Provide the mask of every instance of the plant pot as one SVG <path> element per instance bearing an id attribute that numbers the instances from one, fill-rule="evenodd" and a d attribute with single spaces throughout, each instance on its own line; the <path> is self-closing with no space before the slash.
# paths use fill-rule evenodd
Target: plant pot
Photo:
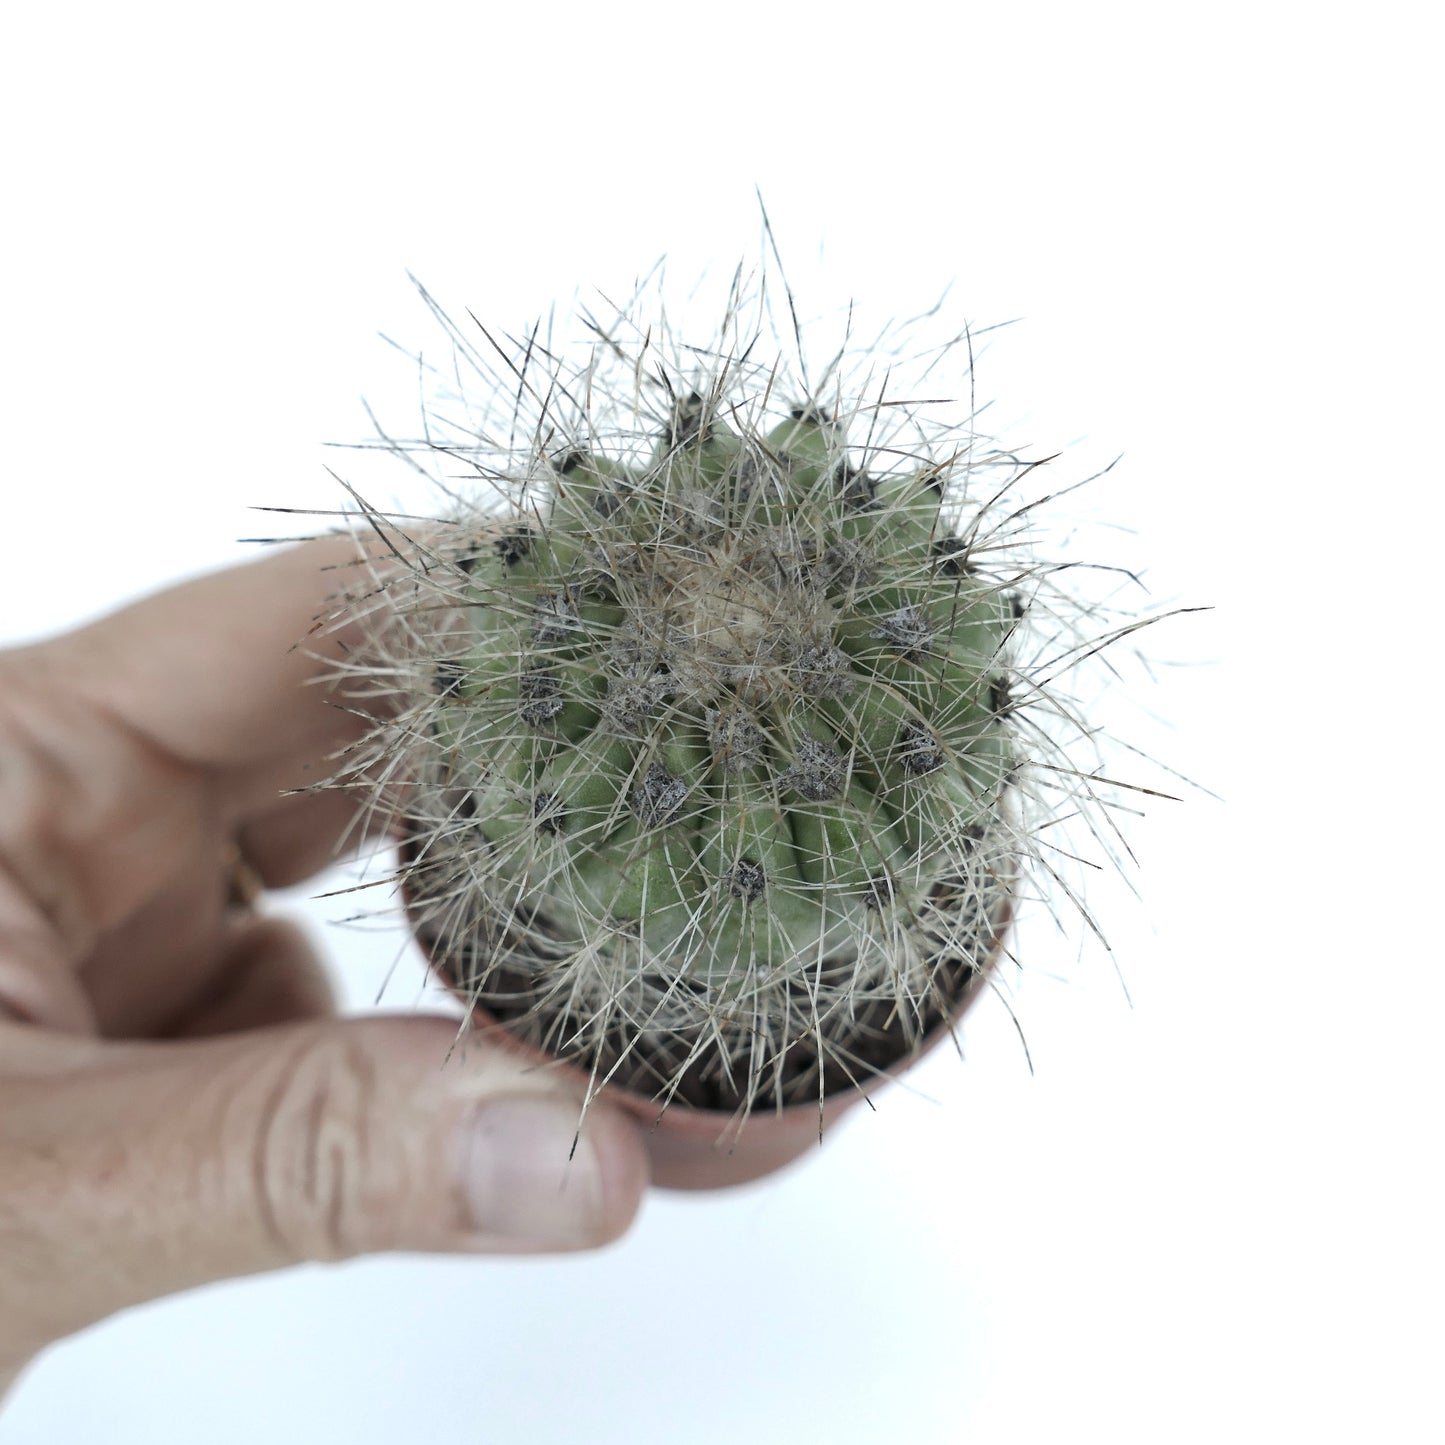
<path id="1" fill-rule="evenodd" d="M 598 1086 L 587 1070 L 519 1037 L 509 1024 L 480 1004 L 471 1004 L 471 1022 L 478 1035 L 550 1070 L 562 1070 L 583 1092 L 600 1097 L 634 1117 L 647 1132 L 655 1185 L 680 1189 L 713 1189 L 746 1183 L 783 1168 L 813 1149 L 840 1119 L 946 1039 L 982 993 L 1003 952 L 1013 913 L 1012 896 L 1006 896 L 994 921 L 986 966 L 968 969 L 949 1005 L 923 1037 L 897 1050 L 892 1060 L 872 1062 L 867 1072 L 845 1087 L 824 1089 L 823 1098 L 781 1106 L 760 1104 L 730 1109 L 700 1107 L 678 1098 L 667 1101 L 610 1081 Z M 424 932 L 416 931 L 417 940 L 435 975 L 465 1004 L 468 992 L 457 985 L 458 970 L 445 958 L 437 958 Z M 415 923 L 415 900 L 404 886 L 408 910 Z M 402 849 L 403 877 L 412 852 L 409 845 Z"/>

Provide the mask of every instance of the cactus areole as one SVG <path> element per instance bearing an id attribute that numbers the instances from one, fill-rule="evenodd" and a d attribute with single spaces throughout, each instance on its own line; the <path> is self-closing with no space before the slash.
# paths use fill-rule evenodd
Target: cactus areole
<path id="1" fill-rule="evenodd" d="M 778 365 L 735 349 L 681 350 L 673 367 L 642 334 L 631 348 L 609 335 L 584 365 L 516 368 L 513 394 L 540 396 L 524 444 L 425 443 L 504 498 L 458 508 L 435 526 L 372 521 L 388 538 L 376 652 L 356 668 L 402 700 L 364 761 L 394 789 L 406 819 L 402 878 L 413 927 L 453 990 L 529 1044 L 664 1106 L 735 1112 L 819 1103 L 893 1072 L 957 1018 L 999 956 L 1028 845 L 1031 680 L 1019 660 L 1032 575 L 993 520 L 998 483 L 966 430 L 901 429 L 877 394 L 786 392 Z"/>

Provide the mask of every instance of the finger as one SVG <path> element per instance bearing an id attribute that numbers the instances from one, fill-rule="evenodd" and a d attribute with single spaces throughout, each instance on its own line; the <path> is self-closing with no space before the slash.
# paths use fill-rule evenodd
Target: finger
<path id="1" fill-rule="evenodd" d="M 475 1039 L 450 1054 L 455 1025 L 437 1018 L 374 1018 L 301 1025 L 193 1042 L 139 1045 L 65 1039 L 79 1067 L 59 1073 L 55 1041 L 30 1030 L 9 1057 L 33 1062 L 33 1071 L 0 1084 L 0 1176 L 6 1180 L 6 1208 L 0 1219 L 0 1368 L 122 1307 L 206 1282 L 310 1260 L 334 1260 L 381 1250 L 528 1252 L 579 1249 L 613 1240 L 632 1220 L 648 1177 L 644 1144 L 634 1123 L 600 1102 L 588 1111 L 579 1136 L 582 1099 L 563 1082 Z"/>
<path id="2" fill-rule="evenodd" d="M 88 707 L 49 705 L 4 689 L 15 670 L 0 665 L 0 754 L 7 760 L 0 768 L 0 998 L 16 1014 L 56 1028 L 94 1030 L 113 1037 L 145 1037 L 164 1032 L 218 986 L 224 913 L 234 870 L 241 864 L 265 885 L 283 886 L 300 880 L 332 860 L 354 817 L 355 804 L 339 791 L 277 800 L 232 840 L 208 793 L 174 763 Z"/>
<path id="3" fill-rule="evenodd" d="M 322 961 L 299 926 L 284 918 L 242 916 L 231 924 L 222 946 L 212 991 L 173 1022 L 168 1035 L 175 1038 L 199 1038 L 329 1017 L 335 1012 L 335 994 Z"/>
<path id="4" fill-rule="evenodd" d="M 285 888 L 307 880 L 341 858 L 384 836 L 390 820 L 382 813 L 364 814 L 351 790 L 333 789 L 278 798 L 271 806 L 255 811 L 236 832 L 241 854 L 267 888 Z"/>
<path id="5" fill-rule="evenodd" d="M 48 685 L 42 673 L 13 652 L 0 658 L 0 955 L 22 957 L 30 990 L 55 993 L 58 1026 L 63 981 L 46 979 L 53 970 L 78 969 L 126 927 L 144 931 L 148 911 L 164 943 L 189 942 L 203 916 L 174 890 L 187 879 L 206 877 L 210 894 L 218 901 L 224 829 L 208 789 L 100 710 Z"/>
<path id="6" fill-rule="evenodd" d="M 223 987 L 228 919 L 226 874 L 220 837 L 204 840 L 193 838 L 190 855 L 157 882 L 153 892 L 116 926 L 97 935 L 91 949 L 74 965 L 92 1003 L 100 1033 L 110 1038 L 144 1038 L 168 1035 L 177 1021 Z"/>
<path id="7" fill-rule="evenodd" d="M 220 861 L 237 837 L 265 883 L 297 882 L 333 860 L 343 839 L 356 844 L 354 799 L 337 790 L 280 799 L 278 787 L 323 780 L 335 749 L 364 724 L 312 681 L 354 639 L 345 632 L 316 640 L 317 657 L 297 645 L 344 580 L 354 585 L 358 548 L 349 538 L 333 538 L 159 595 L 66 638 L 0 656 L 0 749 L 10 760 L 0 771 L 0 890 L 27 900 L 24 927 L 45 937 L 0 983 L 13 1011 L 61 1026 L 130 1037 L 156 1031 L 210 986 L 223 888 Z M 0 905 L 0 935 L 10 947 L 12 909 Z M 90 1005 L 61 972 L 78 969 Z"/>
<path id="8" fill-rule="evenodd" d="M 10 1019 L 56 1031 L 83 1035 L 98 1032 L 99 1026 L 94 1007 L 80 981 L 56 952 L 53 933 L 46 921 L 17 911 L 13 896 L 0 879 L 0 917 L 10 914 L 0 926 L 0 1021 Z"/>
<path id="9" fill-rule="evenodd" d="M 279 791 L 321 781 L 328 756 L 364 731 L 364 723 L 318 680 L 360 637 L 360 626 L 332 627 L 342 592 L 365 585 L 358 544 L 347 536 L 286 548 L 260 562 L 215 573 L 151 597 L 80 630 L 30 651 L 57 681 L 96 701 L 170 758 L 222 777 L 230 803 L 242 810 L 270 803 Z"/>

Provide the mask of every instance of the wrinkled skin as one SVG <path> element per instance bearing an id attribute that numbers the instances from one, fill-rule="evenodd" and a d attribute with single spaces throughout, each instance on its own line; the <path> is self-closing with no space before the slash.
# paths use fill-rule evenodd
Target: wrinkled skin
<path id="1" fill-rule="evenodd" d="M 362 724 L 313 682 L 324 664 L 293 645 L 306 634 L 355 544 L 341 539 L 305 545 L 158 595 L 83 630 L 0 655 L 0 1393 L 46 1345 L 131 1304 L 223 1277 L 388 1249 L 488 1252 L 582 1249 L 614 1239 L 630 1224 L 650 1176 L 646 1131 L 621 1110 L 594 1101 L 570 1164 L 584 1090 L 474 1037 L 453 1054 L 455 1020 L 422 1016 L 337 1019 L 325 972 L 304 935 L 291 923 L 236 904 L 236 867 L 268 887 L 300 882 L 332 862 L 355 805 L 339 792 L 282 797 L 282 791 L 316 780 Z M 346 640 L 317 636 L 318 653 Z"/>

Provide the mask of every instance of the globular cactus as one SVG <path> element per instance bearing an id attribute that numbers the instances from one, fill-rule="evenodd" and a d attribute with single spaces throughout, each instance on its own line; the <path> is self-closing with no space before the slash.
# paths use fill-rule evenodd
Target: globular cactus
<path id="1" fill-rule="evenodd" d="M 414 926 L 455 989 L 533 1044 L 659 1101 L 730 1111 L 819 1100 L 890 1070 L 956 1015 L 997 957 L 1036 832 L 1041 769 L 1060 774 L 1048 729 L 1028 716 L 1050 700 L 1025 663 L 1028 604 L 1038 579 L 995 507 L 1009 456 L 985 452 L 965 424 L 934 429 L 880 392 L 805 384 L 758 350 L 731 306 L 723 337 L 706 349 L 664 351 L 657 334 L 610 328 L 575 366 L 528 344 L 507 372 L 529 420 L 520 439 L 492 440 L 489 420 L 456 419 L 444 440 L 434 419 L 424 450 L 472 473 L 473 494 L 433 527 L 370 517 L 388 541 L 377 569 L 384 622 L 351 671 L 402 702 L 352 762 L 406 818 L 402 877 Z M 454 329 L 453 341 L 481 370 L 481 355 Z"/>

